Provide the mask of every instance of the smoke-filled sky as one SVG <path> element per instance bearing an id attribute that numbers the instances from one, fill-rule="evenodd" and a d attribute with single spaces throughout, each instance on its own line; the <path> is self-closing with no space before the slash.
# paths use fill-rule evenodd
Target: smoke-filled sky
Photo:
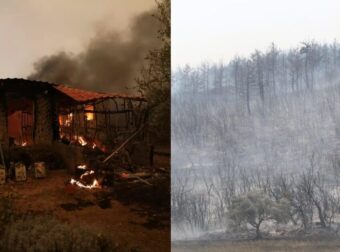
<path id="1" fill-rule="evenodd" d="M 233 0 L 185 0 L 172 0 L 172 66 L 176 67 L 187 63 L 195 65 L 205 61 L 229 61 L 236 53 L 240 56 L 246 56 L 256 49 L 262 50 L 266 48 L 273 42 L 283 49 L 298 46 L 301 41 L 314 39 L 320 42 L 331 42 L 335 39 L 340 40 L 340 17 L 339 13 L 340 7 L 340 1 L 336 0 Z"/>
<path id="2" fill-rule="evenodd" d="M 0 0 L 0 78 L 15 77 L 26 77 L 32 74 L 43 78 L 47 76 L 41 68 L 46 67 L 46 63 L 52 55 L 53 60 L 66 56 L 69 64 L 73 64 L 77 61 L 78 66 L 72 66 L 78 75 L 83 75 L 86 67 L 103 63 L 106 59 L 106 63 L 114 58 L 114 50 L 121 51 L 120 59 L 112 63 L 112 67 L 127 63 L 124 53 L 149 50 L 145 44 L 149 43 L 150 47 L 155 46 L 156 28 L 150 27 L 151 23 L 150 12 L 155 6 L 154 0 L 103 0 L 99 1 L 89 0 L 23 0 Z M 102 61 L 104 50 L 108 50 L 108 56 Z M 96 75 L 104 75 L 109 71 L 105 69 Z M 79 77 L 71 76 L 70 79 L 83 81 Z M 82 60 L 86 60 L 86 64 L 81 63 L 81 68 L 78 63 Z M 48 62 L 51 69 L 56 69 L 52 63 Z M 135 45 L 134 42 L 138 39 L 142 44 Z M 47 78 L 56 78 L 61 77 L 48 75 Z M 86 78 L 97 80 L 95 75 L 90 77 Z M 121 81 L 132 81 L 125 79 L 128 77 L 122 77 Z M 136 55 L 137 60 L 143 57 L 140 55 Z M 61 60 L 59 65 L 64 65 Z M 101 58 L 95 58 L 99 54 Z M 123 71 L 121 66 L 119 72 Z M 37 69 L 34 70 L 34 64 Z"/>

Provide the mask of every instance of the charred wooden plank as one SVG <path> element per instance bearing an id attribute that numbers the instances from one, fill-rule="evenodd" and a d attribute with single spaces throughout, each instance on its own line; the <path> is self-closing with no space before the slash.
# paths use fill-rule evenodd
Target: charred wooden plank
<path id="1" fill-rule="evenodd" d="M 124 149 L 124 147 L 140 133 L 144 129 L 145 125 L 145 124 L 143 125 L 128 138 L 117 148 L 102 162 L 105 163 L 111 159 L 113 157 L 117 155 L 120 151 Z"/>

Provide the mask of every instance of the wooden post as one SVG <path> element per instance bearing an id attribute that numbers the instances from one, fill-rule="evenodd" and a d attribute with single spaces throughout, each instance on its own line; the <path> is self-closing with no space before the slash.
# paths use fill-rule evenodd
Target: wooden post
<path id="1" fill-rule="evenodd" d="M 146 125 L 143 125 L 128 138 L 117 148 L 102 162 L 105 163 L 111 159 L 111 158 L 115 156 L 133 139 L 140 133 L 141 133 L 145 126 Z"/>
<path id="2" fill-rule="evenodd" d="M 47 90 L 43 93 L 37 95 L 35 100 L 34 107 L 34 142 L 37 144 L 52 144 L 54 137 L 54 129 L 53 110 L 53 106 L 51 98 Z"/>
<path id="3" fill-rule="evenodd" d="M 6 165 L 3 151 L 2 144 L 0 141 L 0 149 L 1 161 L 4 168 L 6 171 Z"/>
<path id="4" fill-rule="evenodd" d="M 153 167 L 154 161 L 154 145 L 150 145 L 149 161 L 151 167 Z"/>
<path id="5" fill-rule="evenodd" d="M 5 94 L 1 94 L 0 97 L 0 141 L 3 145 L 5 148 L 9 146 L 8 127 L 8 110 L 6 102 L 7 100 Z"/>

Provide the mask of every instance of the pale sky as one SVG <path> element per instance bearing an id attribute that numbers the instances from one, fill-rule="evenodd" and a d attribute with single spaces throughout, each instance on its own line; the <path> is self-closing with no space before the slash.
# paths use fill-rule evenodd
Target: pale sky
<path id="1" fill-rule="evenodd" d="M 86 44 L 93 35 L 101 29 L 115 29 L 123 32 L 128 30 L 129 22 L 133 16 L 143 11 L 151 9 L 155 4 L 154 0 L 48 0 L 0 0 L 0 78 L 15 77 L 26 77 L 32 70 L 33 63 L 39 58 L 43 56 L 52 54 L 63 50 L 76 53 L 80 51 Z"/>
<path id="2" fill-rule="evenodd" d="M 279 48 L 284 49 L 297 46 L 303 41 L 314 39 L 319 42 L 333 42 L 336 38 L 340 43 L 340 0 L 334 0 L 172 0 L 172 68 L 187 64 L 196 65 L 204 61 L 218 62 L 223 61 L 227 62 L 236 55 L 246 56 L 256 49 L 265 50 L 273 42 L 277 44 Z"/>

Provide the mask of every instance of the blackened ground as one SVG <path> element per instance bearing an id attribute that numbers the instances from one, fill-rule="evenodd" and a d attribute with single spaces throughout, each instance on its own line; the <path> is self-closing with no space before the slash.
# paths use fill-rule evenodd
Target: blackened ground
<path id="1" fill-rule="evenodd" d="M 235 242 L 227 241 L 197 241 L 177 242 L 172 244 L 172 251 L 177 252 L 249 252 L 247 251 L 256 252 L 318 252 L 323 251 L 332 252 L 336 252 L 340 251 L 340 244 L 339 239 L 326 240 L 320 239 L 315 240 L 303 239 L 296 239 L 292 240 L 283 239 L 279 240 L 267 240 L 239 241 Z"/>

